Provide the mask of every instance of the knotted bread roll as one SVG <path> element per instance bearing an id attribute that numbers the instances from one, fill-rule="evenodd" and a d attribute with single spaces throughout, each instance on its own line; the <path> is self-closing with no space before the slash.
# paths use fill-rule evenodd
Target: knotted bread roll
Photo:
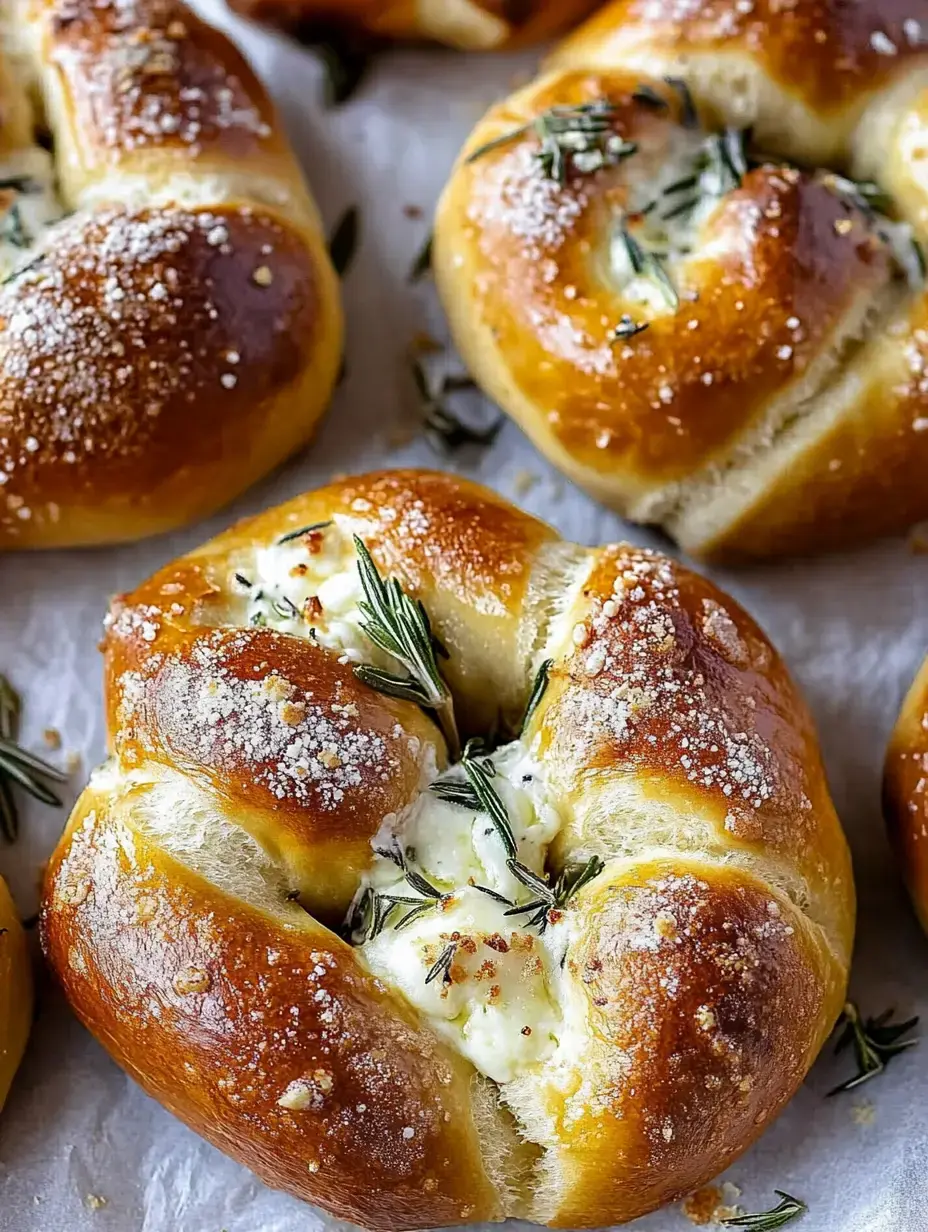
<path id="1" fill-rule="evenodd" d="M 557 1226 L 595 1227 L 632 1218 L 701 1184 L 746 1148 L 795 1091 L 842 1008 L 853 931 L 854 895 L 846 845 L 827 790 L 811 721 L 775 650 L 744 612 L 707 582 L 661 556 L 628 546 L 582 549 L 482 488 L 439 473 L 397 471 L 343 480 L 237 526 L 115 602 L 105 631 L 106 701 L 112 759 L 92 776 L 49 868 L 41 922 L 45 951 L 78 1015 L 134 1077 L 172 1111 L 269 1182 L 369 1228 L 423 1228 L 518 1216 Z M 409 696 L 438 679 L 431 698 L 450 741 L 495 729 L 503 742 L 490 757 L 470 742 L 457 765 L 441 730 Z M 398 627 L 442 675 L 400 670 L 383 629 Z"/>
<path id="2" fill-rule="evenodd" d="M 5 881 L 0 876 L 0 1111 L 3 1106 L 26 1045 L 32 1014 L 32 994 L 31 975 L 25 935 Z"/>
<path id="3" fill-rule="evenodd" d="M 358 30 L 383 38 L 434 41 L 464 50 L 488 51 L 519 46 L 549 38 L 569 28 L 593 9 L 597 0 L 469 0 L 231 0 L 232 7 L 247 16 L 310 35 L 322 28 Z"/>
<path id="4" fill-rule="evenodd" d="M 0 515 L 0 548 L 65 546 L 134 539 L 210 514 L 307 441 L 330 396 L 340 362 L 342 330 L 337 286 L 314 205 L 266 92 L 229 41 L 174 0 L 4 0 L 0 5 Z"/>
<path id="5" fill-rule="evenodd" d="M 928 931 L 928 660 L 925 661 L 905 700 L 888 748 L 884 771 L 884 811 L 899 864 L 917 913 L 924 928 Z"/>
<path id="6" fill-rule="evenodd" d="M 468 141 L 439 206 L 434 251 L 436 276 L 457 345 L 480 384 L 570 477 L 633 520 L 661 524 L 685 549 L 704 557 L 736 558 L 818 550 L 901 530 L 928 515 L 928 301 L 922 245 L 928 225 L 928 3 L 830 0 L 685 0 L 672 4 L 624 0 L 606 7 L 566 41 L 538 80 L 491 110 Z"/>

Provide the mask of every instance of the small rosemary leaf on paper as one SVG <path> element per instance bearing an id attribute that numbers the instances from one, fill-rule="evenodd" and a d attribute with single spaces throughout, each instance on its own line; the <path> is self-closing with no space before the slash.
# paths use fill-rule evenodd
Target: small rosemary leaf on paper
<path id="1" fill-rule="evenodd" d="M 345 277 L 357 252 L 360 230 L 360 212 L 358 206 L 354 205 L 346 209 L 336 226 L 329 242 L 329 251 L 333 266 L 340 279 Z"/>
<path id="2" fill-rule="evenodd" d="M 778 1189 L 773 1191 L 781 1200 L 777 1206 L 768 1212 L 740 1215 L 721 1219 L 720 1224 L 725 1227 L 752 1229 L 756 1232 L 771 1232 L 784 1226 L 806 1213 L 808 1208 L 804 1202 Z"/>
<path id="3" fill-rule="evenodd" d="M 431 272 L 434 234 L 430 233 L 418 251 L 410 267 L 407 277 L 408 284 L 414 284 L 420 281 Z"/>
<path id="4" fill-rule="evenodd" d="M 547 659 L 542 662 L 537 671 L 519 731 L 520 736 L 525 732 L 531 721 L 534 714 L 548 687 L 550 672 L 553 665 L 553 659 Z"/>
<path id="5" fill-rule="evenodd" d="M 17 741 L 21 705 L 20 698 L 5 677 L 0 676 L 0 835 L 8 842 L 14 842 L 19 833 L 19 819 L 13 787 L 17 786 L 44 804 L 57 807 L 63 802 L 44 780 L 59 783 L 66 782 L 68 775 L 25 750 Z"/>
<path id="6" fill-rule="evenodd" d="M 324 71 L 323 95 L 326 106 L 331 107 L 339 106 L 349 100 L 358 89 L 372 62 L 374 45 L 371 41 L 337 28 L 312 23 L 297 28 L 296 37 L 319 57 Z"/>
<path id="7" fill-rule="evenodd" d="M 465 422 L 450 410 L 446 400 L 452 394 L 476 389 L 475 381 L 465 374 L 444 374 L 436 388 L 432 387 L 425 366 L 417 356 L 410 360 L 411 371 L 421 407 L 424 433 L 428 442 L 441 454 L 448 455 L 465 446 L 489 447 L 494 443 L 504 424 L 506 418 L 502 414 L 491 424 L 481 428 Z"/>
<path id="8" fill-rule="evenodd" d="M 834 1050 L 837 1055 L 852 1045 L 857 1065 L 857 1073 L 827 1092 L 826 1098 L 856 1088 L 883 1072 L 890 1060 L 918 1043 L 918 1037 L 902 1039 L 917 1026 L 919 1020 L 917 1016 L 899 1023 L 891 1021 L 894 1012 L 891 1008 L 875 1018 L 862 1019 L 858 1007 L 850 1001 L 845 1004 L 839 1024 L 841 1031 Z"/>

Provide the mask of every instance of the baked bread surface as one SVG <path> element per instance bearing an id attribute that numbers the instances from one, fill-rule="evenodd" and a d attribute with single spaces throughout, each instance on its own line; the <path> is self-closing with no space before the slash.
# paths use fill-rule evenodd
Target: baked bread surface
<path id="1" fill-rule="evenodd" d="M 924 242 L 928 229 L 923 151 L 928 99 L 928 3 L 803 0 L 792 3 L 687 0 L 665 5 L 623 0 L 603 7 L 553 53 L 539 79 L 492 108 L 467 141 L 438 208 L 434 250 L 435 273 L 456 344 L 480 384 L 570 478 L 633 520 L 661 525 L 690 553 L 732 560 L 834 548 L 905 529 L 928 515 L 923 476 L 928 459 Z M 562 144 L 562 179 L 545 164 L 545 127 L 560 110 L 600 107 L 603 132 L 578 154 Z M 655 262 L 638 277 L 623 237 L 628 232 Z"/>
<path id="2" fill-rule="evenodd" d="M 247 16 L 277 25 L 307 38 L 318 38 L 323 31 L 363 32 L 381 38 L 438 42 L 462 50 L 488 51 L 513 48 L 551 37 L 569 28 L 596 7 L 596 0 L 231 0 L 232 7 Z"/>
<path id="3" fill-rule="evenodd" d="M 49 867 L 40 923 L 44 949 L 76 1013 L 147 1092 L 266 1181 L 367 1227 L 423 1228 L 520 1216 L 556 1226 L 595 1227 L 631 1219 L 698 1186 L 741 1153 L 795 1092 L 843 1005 L 855 902 L 847 847 L 829 797 L 811 720 L 779 657 L 753 620 L 705 580 L 661 556 L 624 545 L 582 549 L 484 489 L 442 473 L 395 471 L 342 480 L 236 526 L 114 602 L 104 640 L 110 760 L 92 776 Z M 486 812 L 440 800 L 432 786 L 467 790 L 438 726 L 415 703 L 371 690 L 354 669 L 384 662 L 364 631 L 355 537 L 428 613 L 463 738 L 496 730 L 501 746 L 482 765 L 504 805 L 520 864 L 547 890 L 561 871 L 589 867 L 587 883 L 530 922 L 524 908 L 532 893 L 517 878 Z M 388 915 L 380 931 L 357 929 L 359 896 L 398 893 L 414 920 Z M 515 738 L 540 664 L 549 661 L 548 682 L 521 736 Z M 441 895 L 431 906 L 420 899 L 423 876 Z"/>
<path id="4" fill-rule="evenodd" d="M 55 547 L 129 540 L 173 528 L 215 511 L 305 443 L 326 406 L 340 363 L 342 330 L 338 291 L 316 209 L 267 94 L 228 39 L 173 0 L 4 0 L 0 44 L 0 279 L 0 548 Z"/>
<path id="5" fill-rule="evenodd" d="M 914 680 L 904 702 L 888 748 L 884 770 L 884 812 L 899 865 L 922 926 L 928 930 L 928 802 L 928 660 Z"/>
<path id="6" fill-rule="evenodd" d="M 32 1018 L 32 981 L 25 935 L 5 881 L 0 876 L 0 1111 L 3 1106 L 24 1051 Z"/>

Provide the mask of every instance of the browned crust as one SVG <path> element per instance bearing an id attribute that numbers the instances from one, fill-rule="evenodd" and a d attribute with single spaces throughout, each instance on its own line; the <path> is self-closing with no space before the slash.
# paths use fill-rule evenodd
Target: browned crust
<path id="1" fill-rule="evenodd" d="M 19 916 L 4 879 L 0 876 L 0 1107 L 1 1111 L 25 1048 L 32 1017 L 32 977 L 25 933 L 21 926 Z"/>
<path id="2" fill-rule="evenodd" d="M 906 697 L 887 751 L 884 770 L 883 793 L 884 814 L 900 868 L 922 926 L 928 931 L 928 660 L 926 660 Z"/>
<path id="3" fill-rule="evenodd" d="M 632 1218 L 706 1180 L 745 1147 L 792 1094 L 840 1012 L 852 938 L 854 903 L 848 853 L 830 801 L 809 717 L 778 656 L 757 626 L 721 592 L 665 558 L 622 546 L 583 552 L 481 488 L 450 476 L 405 470 L 343 480 L 236 526 L 117 602 L 107 631 L 108 723 L 117 761 L 87 788 L 51 868 L 43 909 L 43 943 L 79 1015 L 144 1086 L 205 1135 L 273 1183 L 374 1227 L 419 1227 L 524 1214 L 516 1167 L 507 1172 L 502 1119 L 482 1109 L 478 1144 L 470 1065 L 451 1056 L 397 996 L 364 975 L 353 952 L 287 900 L 295 871 L 305 905 L 323 917 L 356 884 L 362 843 L 378 831 L 382 811 L 416 795 L 411 761 L 401 751 L 395 780 L 378 786 L 375 773 L 344 794 L 345 816 L 329 816 L 318 792 L 264 790 L 281 769 L 241 697 L 242 682 L 314 692 L 326 723 L 347 695 L 358 709 L 356 733 L 379 732 L 392 750 L 429 722 L 362 690 L 345 664 L 306 641 L 259 629 L 230 629 L 230 573 L 242 553 L 307 523 L 334 518 L 338 534 L 358 533 L 426 606 L 452 663 L 470 653 L 494 667 L 511 697 L 529 690 L 531 656 L 515 651 L 534 579 L 555 551 L 573 555 L 574 568 L 536 646 L 554 657 L 550 683 L 533 721 L 551 790 L 567 813 L 552 863 L 600 850 L 609 866 L 583 893 L 570 971 L 591 1002 L 590 1029 L 558 1072 L 522 1076 L 505 1095 L 545 1155 L 526 1190 L 531 1213 L 561 1226 L 591 1226 Z M 276 1102 L 289 1083 L 320 1068 L 350 1102 L 327 1114 L 325 1100 L 293 1129 Z M 326 1038 L 306 961 L 306 945 L 333 958 L 316 963 L 348 1017 L 336 1041 Z M 412 1099 L 436 1111 L 414 1167 L 395 1153 L 397 1132 L 407 1141 Z M 277 1045 L 293 1006 L 304 1032 L 284 1053 Z M 358 1119 L 377 1099 L 375 1158 L 362 1158 L 371 1131 Z M 198 812 L 192 823 L 169 790 L 187 781 Z M 320 851 L 344 867 L 334 889 L 313 861 Z M 258 843 L 227 850 L 237 826 Z M 201 836 L 202 815 L 229 830 Z M 192 1065 L 189 1082 L 177 1083 L 177 1058 Z M 366 1059 L 374 1049 L 384 1062 L 372 1077 Z M 245 754 L 236 731 L 257 735 Z M 317 1040 L 334 1049 L 322 1065 Z"/>
<path id="4" fill-rule="evenodd" d="M 39 26 L 45 63 L 29 67 L 57 74 L 48 115 L 65 202 L 79 206 L 72 217 L 47 229 L 34 260 L 0 289 L 0 543 L 9 547 L 46 547 L 139 538 L 211 513 L 306 442 L 326 405 L 340 362 L 342 328 L 336 280 L 311 200 L 267 95 L 226 37 L 173 1 L 53 0 L 33 5 L 26 19 Z M 150 204 L 119 205 L 121 195 Z"/>
<path id="5" fill-rule="evenodd" d="M 361 969 L 350 947 L 305 915 L 294 925 L 249 908 L 178 865 L 114 816 L 107 801 L 91 792 L 85 795 L 68 836 L 50 866 L 41 928 L 45 949 L 78 1016 L 141 1085 L 198 1132 L 268 1182 L 368 1228 L 397 1229 L 495 1218 L 498 1202 L 484 1173 L 471 1114 L 469 1067 L 440 1044 L 402 1000 Z M 306 1082 L 309 1106 L 289 1111 L 278 1102 L 293 1082 Z"/>
<path id="6" fill-rule="evenodd" d="M 306 39 L 312 39 L 327 27 L 366 32 L 373 35 L 406 40 L 441 39 L 441 35 L 418 11 L 414 0 L 260 0 L 231 0 L 232 7 L 244 15 L 282 27 Z M 472 0 L 478 30 L 480 16 L 487 15 L 502 23 L 499 36 L 490 48 L 459 22 L 455 35 L 449 42 L 462 49 L 494 50 L 522 46 L 548 38 L 568 28 L 595 8 L 595 0 Z"/>
<path id="7" fill-rule="evenodd" d="M 793 0 L 786 6 L 779 0 L 754 0 L 750 7 L 727 0 L 675 0 L 659 9 L 649 0 L 617 0 L 600 11 L 558 50 L 558 57 L 566 61 L 587 59 L 587 51 L 608 39 L 611 53 L 617 56 L 652 49 L 666 56 L 682 57 L 714 54 L 733 58 L 741 54 L 758 64 L 766 75 L 823 117 L 863 105 L 867 96 L 883 88 L 894 78 L 927 59 L 924 43 L 907 35 L 904 23 L 915 20 L 924 27 L 928 21 L 928 4 L 923 0 L 857 0 L 849 5 L 842 0 Z M 892 50 L 880 50 L 880 34 L 886 37 Z"/>

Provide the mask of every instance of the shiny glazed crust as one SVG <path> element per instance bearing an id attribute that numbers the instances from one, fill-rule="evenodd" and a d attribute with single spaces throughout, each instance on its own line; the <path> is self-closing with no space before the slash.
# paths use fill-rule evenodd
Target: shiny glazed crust
<path id="1" fill-rule="evenodd" d="M 137 539 L 203 517 L 233 498 L 306 441 L 326 406 L 340 363 L 342 329 L 337 287 L 316 210 L 265 90 L 228 40 L 174 0 L 6 0 L 0 103 L 22 122 L 3 129 L 0 162 L 34 150 L 40 123 L 52 131 L 58 193 L 70 216 L 47 227 L 0 293 L 0 548 L 54 547 Z M 41 97 L 41 112 L 32 111 L 31 97 Z"/>
<path id="2" fill-rule="evenodd" d="M 279 26 L 307 37 L 318 36 L 319 30 L 328 28 L 363 31 L 378 37 L 439 42 L 459 49 L 486 51 L 525 45 L 551 37 L 567 29 L 595 8 L 596 0 L 530 0 L 514 3 L 509 0 L 394 0 L 230 0 L 232 7 L 244 15 Z"/>
<path id="3" fill-rule="evenodd" d="M 620 0 L 600 10 L 555 52 L 539 79 L 490 110 L 468 141 L 437 210 L 434 266 L 455 341 L 481 385 L 571 478 L 633 520 L 661 524 L 686 550 L 703 557 L 735 559 L 821 550 L 904 529 L 928 516 L 923 476 L 928 460 L 928 397 L 924 285 L 907 286 L 866 213 L 821 172 L 794 169 L 822 167 L 880 184 L 918 237 L 928 235 L 923 137 L 928 87 L 928 2 L 803 0 L 793 3 L 681 0 L 661 6 L 643 0 Z M 618 342 L 611 334 L 623 314 L 643 316 L 611 274 L 610 237 L 625 200 L 670 160 L 686 121 L 680 90 L 666 79 L 686 83 L 705 130 L 746 129 L 763 157 L 700 223 L 689 254 L 673 270 L 682 296 L 677 311 L 645 312 L 646 332 Z M 545 180 L 532 156 L 539 142 L 532 130 L 468 163 L 468 155 L 554 106 L 574 106 L 602 98 L 614 104 L 613 129 L 639 149 L 614 169 Z"/>
<path id="4" fill-rule="evenodd" d="M 115 602 L 105 632 L 106 702 L 112 758 L 84 790 L 49 869 L 40 924 L 45 951 L 77 1014 L 150 1094 L 269 1182 L 369 1228 L 423 1228 L 520 1216 L 561 1227 L 597 1227 L 633 1218 L 700 1185 L 741 1153 L 792 1095 L 828 1034 L 843 1003 L 855 902 L 847 848 L 828 794 L 811 721 L 779 657 L 750 617 L 708 582 L 660 556 L 627 546 L 582 549 L 478 486 L 439 473 L 395 471 L 343 480 L 236 526 Z M 233 575 L 258 547 L 326 519 L 344 543 L 359 534 L 378 563 L 426 605 L 435 633 L 449 651 L 447 670 L 464 733 L 517 724 L 542 657 L 554 663 L 528 733 L 566 822 L 549 857 L 558 868 L 574 853 L 601 854 L 606 868 L 577 895 L 577 923 L 564 963 L 583 1023 L 567 1074 L 539 1066 L 506 1085 L 504 1110 L 490 1085 L 334 933 L 385 819 L 419 795 L 423 762 L 445 763 L 443 737 L 414 704 L 370 692 L 336 654 L 306 638 L 244 624 Z M 315 754 L 304 776 L 287 773 L 290 741 L 319 750 L 332 736 L 337 757 Z M 278 1102 L 293 1081 L 311 1083 L 314 1099 L 295 1111 Z"/>
<path id="5" fill-rule="evenodd" d="M 917 913 L 924 928 L 928 931 L 928 661 L 925 662 L 906 697 L 889 746 L 885 763 L 883 796 L 885 816 L 900 867 Z"/>
<path id="6" fill-rule="evenodd" d="M 22 929 L 18 915 L 4 880 L 0 876 L 0 1111 L 3 1106 L 15 1073 L 24 1051 L 32 1018 L 32 981 L 25 934 Z"/>

